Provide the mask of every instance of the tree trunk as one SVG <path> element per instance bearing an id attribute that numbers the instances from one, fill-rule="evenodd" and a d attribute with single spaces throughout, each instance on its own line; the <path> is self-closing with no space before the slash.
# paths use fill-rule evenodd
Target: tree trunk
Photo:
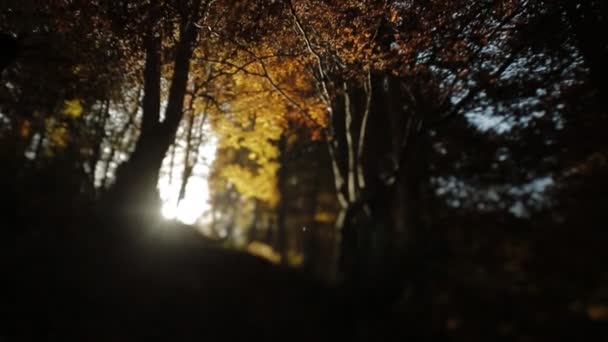
<path id="1" fill-rule="evenodd" d="M 144 73 L 144 86 L 143 115 L 141 132 L 134 151 L 129 161 L 122 165 L 116 174 L 116 182 L 109 193 L 109 204 L 115 213 L 126 214 L 140 220 L 157 219 L 160 214 L 160 200 L 157 188 L 159 172 L 166 154 L 174 139 L 183 114 L 183 108 L 192 53 L 192 44 L 196 39 L 197 33 L 195 25 L 183 25 L 180 34 L 180 40 L 177 44 L 174 62 L 174 72 L 171 83 L 164 121 L 160 123 L 160 92 L 161 70 L 161 37 L 159 32 L 155 32 L 156 24 L 160 15 L 158 4 L 152 4 L 150 11 L 150 27 L 146 41 L 146 63 Z"/>
<path id="2" fill-rule="evenodd" d="M 365 176 L 364 187 L 358 189 L 359 195 L 342 210 L 343 219 L 339 262 L 343 286 L 353 299 L 355 311 L 366 316 L 370 323 L 381 312 L 389 309 L 403 294 L 406 287 L 413 291 L 416 301 L 410 301 L 412 316 L 418 322 L 425 322 L 430 295 L 428 267 L 428 228 L 424 220 L 426 209 L 424 203 L 425 184 L 427 179 L 427 155 L 429 140 L 418 129 L 425 115 L 423 108 L 415 108 L 402 93 L 402 81 L 391 76 L 378 75 L 369 81 L 372 97 L 367 126 L 369 138 L 362 147 L 363 152 L 356 162 L 361 164 Z M 358 121 L 350 126 L 356 129 L 363 126 L 360 122 L 365 117 L 364 112 L 368 106 L 364 97 L 351 94 L 351 99 L 361 99 L 360 104 L 352 104 L 353 116 Z M 343 128 L 337 132 L 344 139 Z M 333 112 L 339 114 L 342 108 L 338 107 Z M 341 156 L 345 156 L 345 150 L 340 150 Z M 342 166 L 346 160 L 340 160 Z"/>
<path id="3" fill-rule="evenodd" d="M 253 199 L 254 203 L 253 215 L 248 228 L 247 231 L 247 242 L 252 242 L 258 240 L 260 214 L 261 208 L 260 209 L 260 204 L 258 199 Z"/>
<path id="4" fill-rule="evenodd" d="M 409 293 L 407 300 L 407 308 L 408 320 L 411 325 L 411 333 L 417 338 L 426 339 L 430 338 L 429 334 L 432 330 L 429 325 L 432 321 L 431 313 L 432 295 L 432 277 L 430 270 L 432 259 L 430 252 L 430 229 L 427 217 L 428 210 L 427 203 L 428 156 L 429 144 L 428 136 L 423 132 L 411 141 L 410 150 L 403 157 L 407 160 L 402 170 L 400 185 L 397 191 L 401 209 L 396 211 L 396 215 L 401 213 L 404 224 L 403 237 L 396 239 L 402 241 L 399 246 L 393 246 L 396 263 L 392 266 L 403 270 L 402 274 L 397 275 L 402 286 L 402 291 L 407 289 Z"/>
<path id="5" fill-rule="evenodd" d="M 278 185 L 278 189 L 280 193 L 280 200 L 277 215 L 277 243 L 278 251 L 281 256 L 281 264 L 288 264 L 288 237 L 286 217 L 287 212 L 288 200 L 287 173 L 287 138 L 284 133 L 280 138 L 278 147 L 281 161 L 277 179 Z"/>
<path id="6" fill-rule="evenodd" d="M 581 52 L 590 71 L 590 77 L 591 81 L 599 92 L 603 103 L 607 103 L 608 91 L 608 40 L 605 35 L 599 34 L 597 32 L 604 32 L 608 27 L 608 5 L 605 0 L 592 1 L 594 0 L 580 1 L 567 0 L 563 1 L 568 19 L 572 26 L 578 47 Z"/>

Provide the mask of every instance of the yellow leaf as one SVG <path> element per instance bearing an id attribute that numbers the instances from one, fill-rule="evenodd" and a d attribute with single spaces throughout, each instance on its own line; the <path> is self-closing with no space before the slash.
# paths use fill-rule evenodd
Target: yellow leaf
<path id="1" fill-rule="evenodd" d="M 81 103 L 79 99 L 76 99 L 72 100 L 66 100 L 64 103 L 64 108 L 63 110 L 64 114 L 68 116 L 73 118 L 77 118 L 81 116 L 83 111 L 83 108 Z"/>
<path id="2" fill-rule="evenodd" d="M 288 263 L 293 266 L 300 266 L 303 264 L 304 260 L 304 255 L 295 251 L 290 250 L 287 254 Z"/>
<path id="3" fill-rule="evenodd" d="M 50 140 L 54 146 L 58 148 L 59 149 L 64 149 L 67 147 L 69 139 L 69 133 L 66 127 L 62 125 L 53 130 L 50 135 Z"/>
<path id="4" fill-rule="evenodd" d="M 249 244 L 246 249 L 250 253 L 254 255 L 262 257 L 276 264 L 280 262 L 281 258 L 280 254 L 275 251 L 272 247 L 266 244 L 260 242 L 254 241 Z"/>
<path id="5" fill-rule="evenodd" d="M 336 218 L 334 213 L 326 211 L 320 211 L 315 214 L 314 220 L 317 222 L 324 223 L 329 223 L 333 222 Z"/>
<path id="6" fill-rule="evenodd" d="M 20 129 L 20 133 L 21 137 L 26 138 L 30 136 L 32 129 L 32 125 L 31 121 L 27 120 L 24 120 L 21 125 Z"/>

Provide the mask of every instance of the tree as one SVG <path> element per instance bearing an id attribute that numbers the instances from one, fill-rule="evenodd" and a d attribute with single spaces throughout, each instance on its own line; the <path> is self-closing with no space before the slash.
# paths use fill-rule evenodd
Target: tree
<path id="1" fill-rule="evenodd" d="M 577 47 L 584 57 L 587 65 L 591 71 L 590 76 L 594 85 L 604 99 L 608 91 L 605 80 L 608 75 L 608 70 L 603 62 L 608 56 L 608 43 L 605 37 L 595 35 L 594 32 L 605 30 L 608 26 L 608 7 L 605 2 L 599 1 L 562 1 L 558 7 L 564 9 L 576 41 Z M 551 15 L 551 6 L 556 6 L 553 4 L 546 4 L 549 8 L 547 15 Z"/>
<path id="2" fill-rule="evenodd" d="M 143 40 L 145 55 L 143 109 L 141 131 L 134 150 L 128 162 L 118 170 L 116 180 L 108 200 L 122 209 L 134 207 L 136 215 L 142 217 L 158 211 L 159 207 L 158 203 L 159 199 L 156 188 L 159 170 L 167 152 L 175 137 L 177 129 L 182 119 L 191 61 L 194 45 L 198 38 L 200 21 L 204 21 L 211 2 L 202 0 L 187 4 L 176 4 L 179 13 L 177 17 L 177 28 L 179 36 L 174 47 L 173 70 L 163 121 L 161 123 L 161 67 L 163 47 L 163 25 L 157 25 L 163 22 L 163 8 L 160 2 L 154 0 L 146 7 L 145 32 Z"/>
<path id="3" fill-rule="evenodd" d="M 75 212 L 95 199 L 93 183 L 98 148 L 103 136 L 103 127 L 107 118 L 108 102 L 116 100 L 124 86 L 129 86 L 130 74 L 122 68 L 120 61 L 122 50 L 103 19 L 104 11 L 93 13 L 60 3 L 37 4 L 31 1 L 9 1 L 2 5 L 0 30 L 17 39 L 18 56 L 2 73 L 0 87 L 0 114 L 2 121 L 0 136 L 3 147 L 0 153 L 7 167 L 2 171 L 3 203 L 7 203 L 5 215 L 24 222 L 14 233 L 18 235 L 42 228 L 40 222 L 53 222 L 63 220 L 58 213 L 71 206 Z"/>

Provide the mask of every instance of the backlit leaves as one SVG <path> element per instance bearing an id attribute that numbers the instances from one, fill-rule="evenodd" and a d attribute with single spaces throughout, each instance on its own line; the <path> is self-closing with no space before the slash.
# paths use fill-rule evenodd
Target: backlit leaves
<path id="1" fill-rule="evenodd" d="M 76 118 L 80 117 L 82 115 L 83 109 L 82 105 L 79 99 L 75 99 L 71 100 L 67 100 L 64 102 L 64 106 L 63 113 L 69 117 Z"/>

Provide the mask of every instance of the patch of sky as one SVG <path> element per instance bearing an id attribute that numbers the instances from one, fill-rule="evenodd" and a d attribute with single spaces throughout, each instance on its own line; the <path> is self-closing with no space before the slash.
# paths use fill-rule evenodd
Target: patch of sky
<path id="1" fill-rule="evenodd" d="M 528 218 L 532 212 L 543 208 L 550 204 L 550 198 L 547 192 L 555 185 L 555 181 L 552 176 L 548 175 L 535 178 L 527 183 L 515 185 L 511 184 L 476 185 L 454 176 L 436 177 L 432 179 L 436 195 L 444 198 L 446 204 L 451 207 L 458 208 L 464 205 L 470 205 L 484 211 L 492 211 L 505 209 L 514 216 L 520 218 Z"/>
<path id="2" fill-rule="evenodd" d="M 479 106 L 469 111 L 464 115 L 470 123 L 477 129 L 482 132 L 495 131 L 496 133 L 503 134 L 512 130 L 515 124 L 514 119 L 508 116 L 500 114 L 493 106 Z"/>

